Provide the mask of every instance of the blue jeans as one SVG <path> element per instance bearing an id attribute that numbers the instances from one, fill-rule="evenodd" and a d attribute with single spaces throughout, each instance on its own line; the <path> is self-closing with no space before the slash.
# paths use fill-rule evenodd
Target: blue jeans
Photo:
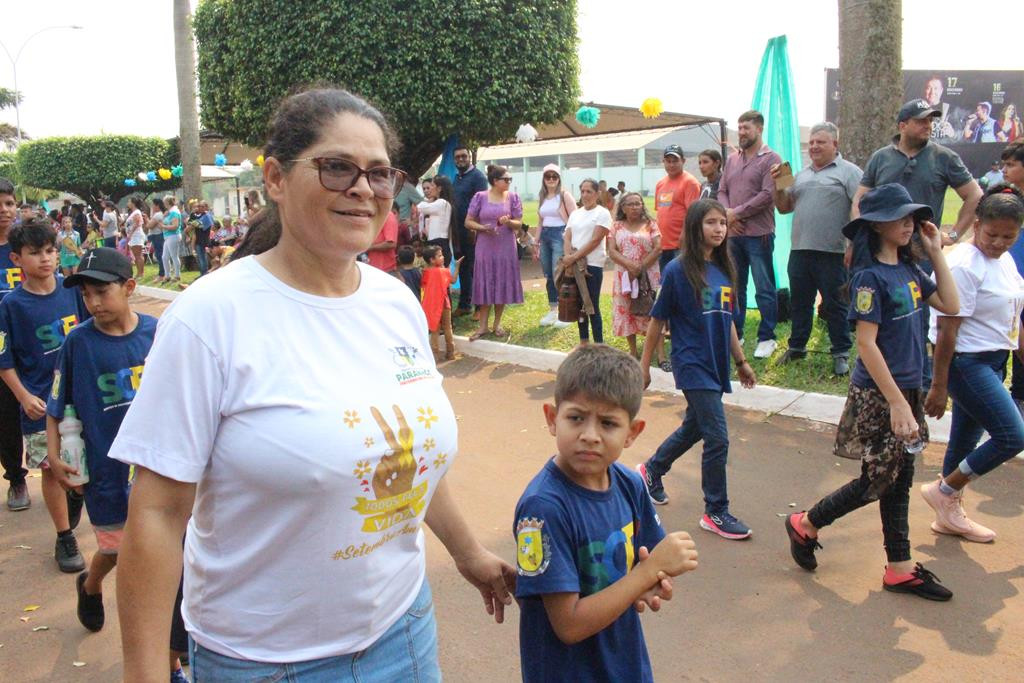
<path id="1" fill-rule="evenodd" d="M 733 313 L 733 320 L 740 338 L 744 337 L 744 325 L 747 306 L 746 299 L 748 277 L 752 274 L 754 280 L 756 304 L 761 315 L 761 320 L 757 334 L 757 341 L 774 340 L 777 317 L 777 308 L 776 285 L 773 261 L 774 242 L 775 236 L 771 234 L 757 237 L 737 236 L 728 238 L 729 251 L 736 269 L 738 294 L 736 307 Z"/>
<path id="2" fill-rule="evenodd" d="M 687 405 L 683 424 L 661 444 L 652 458 L 646 464 L 652 474 L 662 476 L 668 472 L 674 462 L 700 440 L 704 441 L 702 460 L 702 486 L 706 513 L 713 514 L 727 512 L 729 508 L 726 473 L 729 439 L 721 392 L 713 390 L 683 390 Z"/>
<path id="3" fill-rule="evenodd" d="M 951 431 L 943 465 L 943 476 L 950 474 L 965 460 L 971 471 L 978 476 L 986 474 L 1024 449 L 1024 423 L 1010 395 L 1003 385 L 1008 357 L 1008 350 L 954 354 L 949 370 L 948 389 L 953 401 Z M 990 439 L 978 447 L 983 430 L 990 435 Z"/>
<path id="4" fill-rule="evenodd" d="M 557 263 L 563 256 L 564 248 L 563 238 L 565 226 L 542 226 L 540 237 L 540 258 L 542 270 L 546 279 L 546 286 L 549 304 L 553 307 L 558 305 L 558 292 L 554 280 L 554 270 Z"/>
<path id="5" fill-rule="evenodd" d="M 368 649 L 356 653 L 287 664 L 274 664 L 241 660 L 215 653 L 189 640 L 192 679 L 194 683 L 248 683 L 254 681 L 285 681 L 289 683 L 380 682 L 400 681 L 421 682 L 442 681 L 438 660 L 436 629 L 430 587 L 425 577 L 421 589 L 409 610 Z"/>
<path id="6" fill-rule="evenodd" d="M 587 272 L 588 276 L 586 279 L 588 292 L 594 308 L 595 313 L 589 316 L 589 326 L 593 332 L 593 342 L 598 343 L 603 343 L 603 326 L 600 308 L 600 293 L 603 277 L 603 268 L 599 266 L 593 266 L 587 265 Z M 588 323 L 585 319 L 578 323 L 579 334 L 581 341 L 589 340 Z"/>
<path id="7" fill-rule="evenodd" d="M 788 268 L 791 294 L 792 329 L 788 345 L 790 349 L 805 351 L 812 329 L 816 294 L 820 291 L 822 298 L 822 313 L 827 323 L 831 344 L 831 355 L 836 356 L 848 356 L 852 346 L 849 323 L 847 319 L 848 305 L 843 299 L 841 291 L 847 280 L 847 270 L 843 262 L 843 254 L 810 250 L 795 250 L 790 253 Z"/>
<path id="8" fill-rule="evenodd" d="M 162 234 L 152 234 L 147 236 L 153 247 L 153 254 L 158 266 L 159 272 L 159 277 L 163 277 L 166 275 L 162 258 L 163 251 L 164 239 Z"/>
<path id="9" fill-rule="evenodd" d="M 663 248 L 663 249 L 659 257 L 659 265 L 661 273 L 663 273 L 668 264 L 678 256 L 678 249 L 669 249 Z"/>

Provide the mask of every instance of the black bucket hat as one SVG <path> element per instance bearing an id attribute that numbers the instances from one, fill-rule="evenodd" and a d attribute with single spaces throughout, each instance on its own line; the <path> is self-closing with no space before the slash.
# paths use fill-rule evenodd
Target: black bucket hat
<path id="1" fill-rule="evenodd" d="M 918 220 L 930 220 L 933 216 L 933 212 L 930 206 L 913 202 L 911 197 L 903 186 L 895 183 L 881 185 L 870 190 L 861 198 L 859 206 L 860 212 L 860 217 L 851 221 L 843 227 L 842 232 L 847 239 L 853 240 L 861 227 L 871 222 L 883 222 L 901 219 L 912 213 Z"/>

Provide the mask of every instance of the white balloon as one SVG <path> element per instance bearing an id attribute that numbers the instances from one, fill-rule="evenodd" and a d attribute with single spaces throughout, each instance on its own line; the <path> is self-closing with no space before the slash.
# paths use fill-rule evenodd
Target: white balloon
<path id="1" fill-rule="evenodd" d="M 518 142 L 522 143 L 535 141 L 538 136 L 538 132 L 532 125 L 525 123 L 519 127 L 516 133 L 516 138 Z"/>
<path id="2" fill-rule="evenodd" d="M 145 172 L 138 172 L 137 176 L 139 180 L 144 182 L 148 181 L 148 174 Z"/>
<path id="3" fill-rule="evenodd" d="M 244 159 L 240 164 L 240 168 L 244 171 L 248 171 L 252 170 L 254 165 L 249 159 Z"/>

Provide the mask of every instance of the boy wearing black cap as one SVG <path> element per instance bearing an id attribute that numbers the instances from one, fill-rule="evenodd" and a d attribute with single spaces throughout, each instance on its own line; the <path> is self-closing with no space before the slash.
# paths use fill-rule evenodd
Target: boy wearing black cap
<path id="1" fill-rule="evenodd" d="M 0 376 L 20 404 L 21 430 L 26 446 L 25 462 L 27 467 L 41 469 L 43 497 L 57 533 L 54 556 L 61 571 L 75 574 L 85 567 L 72 530 L 77 524 L 81 509 L 81 497 L 67 496 L 46 464 L 45 398 L 50 392 L 55 360 L 68 332 L 88 315 L 79 295 L 60 286 L 62 278 L 58 273 L 58 249 L 56 245 L 56 233 L 48 219 L 31 219 L 14 227 L 9 233 L 10 261 L 21 270 L 21 283 L 0 301 Z"/>
<path id="2" fill-rule="evenodd" d="M 64 288 L 80 288 L 86 307 L 93 317 L 70 332 L 57 357 L 52 387 L 46 406 L 47 456 L 51 470 L 63 487 L 73 488 L 68 476 L 80 473 L 59 458 L 60 438 L 58 427 L 67 406 L 73 406 L 82 425 L 89 481 L 83 485 L 86 507 L 96 535 L 98 550 L 91 560 L 89 570 L 79 575 L 77 582 L 79 621 L 90 631 L 99 631 L 104 623 L 101 585 L 104 577 L 114 568 L 127 515 L 129 466 L 106 456 L 139 385 L 145 360 L 153 341 L 157 323 L 155 318 L 133 312 L 128 300 L 137 285 L 132 278 L 132 261 L 114 249 L 101 247 L 91 250 L 84 255 L 76 273 L 63 281 Z"/>

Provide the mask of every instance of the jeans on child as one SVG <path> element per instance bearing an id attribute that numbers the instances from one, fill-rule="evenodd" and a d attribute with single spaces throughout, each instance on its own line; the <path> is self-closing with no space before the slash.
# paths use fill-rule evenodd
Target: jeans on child
<path id="1" fill-rule="evenodd" d="M 248 683 L 252 681 L 286 681 L 293 683 L 389 682 L 394 681 L 432 683 L 442 681 L 438 660 L 436 628 L 430 587 L 425 577 L 420 591 L 409 610 L 368 649 L 355 653 L 286 664 L 265 663 L 237 659 L 216 653 L 197 644 L 189 637 L 192 677 L 193 683 Z"/>
<path id="2" fill-rule="evenodd" d="M 546 286 L 549 305 L 556 306 L 558 302 L 558 292 L 554 280 L 554 269 L 558 262 L 562 258 L 564 250 L 563 238 L 565 226 L 542 226 L 540 237 L 540 258 L 542 270 L 546 279 Z"/>
<path id="3" fill-rule="evenodd" d="M 700 440 L 704 441 L 701 466 L 705 513 L 716 514 L 729 511 L 729 504 L 727 492 L 726 465 L 728 455 L 729 439 L 721 392 L 713 390 L 682 390 L 687 402 L 683 424 L 662 443 L 647 464 L 649 471 L 656 476 L 666 475 L 674 462 Z"/>

